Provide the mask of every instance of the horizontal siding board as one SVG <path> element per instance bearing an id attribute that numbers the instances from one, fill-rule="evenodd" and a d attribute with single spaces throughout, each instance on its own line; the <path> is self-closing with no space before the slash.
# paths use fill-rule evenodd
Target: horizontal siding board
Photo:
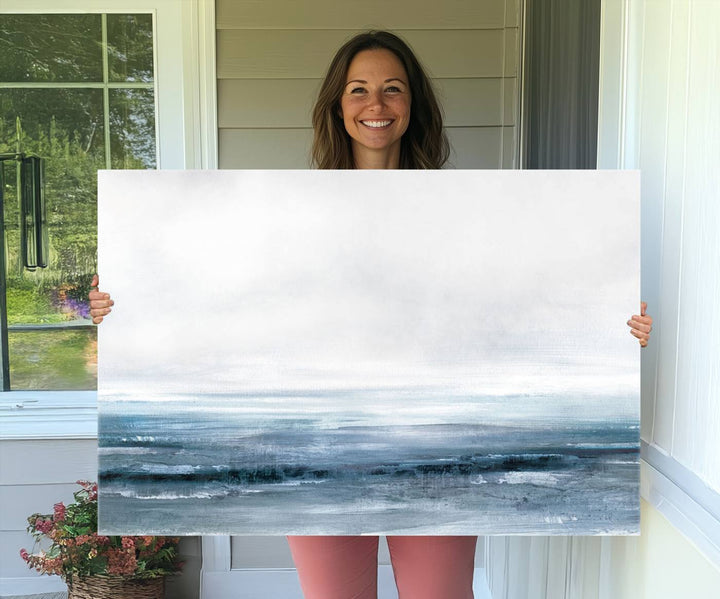
<path id="1" fill-rule="evenodd" d="M 220 162 L 219 167 L 223 169 L 305 169 L 309 167 L 309 158 L 312 139 L 312 129 L 225 129 L 219 131 L 219 152 Z"/>
<path id="2" fill-rule="evenodd" d="M 449 127 L 466 126 L 476 127 L 481 126 L 498 126 L 503 124 L 502 95 L 503 80 L 499 78 L 485 79 L 436 79 L 435 82 L 445 115 L 444 124 Z"/>
<path id="3" fill-rule="evenodd" d="M 312 129 L 225 129 L 219 131 L 220 161 L 220 168 L 231 169 L 303 169 L 309 167 L 309 152 L 312 139 Z M 492 169 L 501 167 L 500 149 L 504 127 L 451 127 L 446 130 L 451 146 L 450 168 L 485 168 Z"/>
<path id="4" fill-rule="evenodd" d="M 218 80 L 218 125 L 221 129 L 228 128 L 285 128 L 311 127 L 311 113 L 322 79 L 249 79 L 247 80 Z"/>
<path id="5" fill-rule="evenodd" d="M 220 128 L 298 128 L 309 127 L 311 123 L 311 113 L 321 81 L 320 79 L 248 79 L 244 80 L 222 80 L 218 82 L 218 120 Z M 445 112 L 445 125 L 450 126 L 493 126 L 514 124 L 514 97 L 515 79 L 486 79 L 443 79 L 435 80 L 439 98 Z"/>
<path id="6" fill-rule="evenodd" d="M 217 41 L 217 74 L 219 79 L 236 78 L 322 78 L 334 53 L 356 31 L 320 30 L 219 30 Z M 507 76 L 515 76 L 515 68 L 506 48 L 505 65 L 503 70 L 503 43 L 507 45 L 504 30 L 474 30 L 440 31 L 415 30 L 398 32 L 409 42 L 432 76 L 442 78 L 501 77 L 504 70 Z"/>
<path id="7" fill-rule="evenodd" d="M 54 504 L 62 501 L 66 504 L 73 501 L 73 492 L 79 490 L 79 486 L 73 483 L 59 483 L 55 484 L 46 484 L 6 485 L 0 486 L 0 504 L 2 508 L 0 512 L 0 530 L 5 531 L 16 530 L 25 531 L 27 524 L 27 517 L 34 513 L 48 514 L 53 512 Z"/>
<path id="8" fill-rule="evenodd" d="M 500 167 L 500 156 L 501 140 L 503 127 L 480 127 L 476 128 L 460 127 L 447 129 L 447 134 L 451 145 L 450 168 L 463 169 L 495 169 Z"/>
<path id="9" fill-rule="evenodd" d="M 390 2 L 383 0 L 314 0 L 310 11 L 307 4 L 296 0 L 277 0 L 270 2 L 259 0 L 218 0 L 217 5 L 217 29 L 355 29 L 359 28 L 390 29 L 472 29 L 501 28 L 505 18 L 505 0 L 486 0 L 471 2 L 464 0 L 446 0 L 442 2 L 426 2 L 419 6 L 417 0 L 394 0 Z M 512 15 L 514 7 L 509 7 L 508 12 Z M 510 0 L 509 4 L 514 5 L 518 0 Z"/>
<path id="10" fill-rule="evenodd" d="M 34 575 L 34 571 L 30 570 L 27 565 L 20 557 L 19 552 L 22 547 L 30 551 L 32 551 L 34 540 L 25 530 L 21 531 L 2 531 L 2 541 L 0 544 L 0 579 L 13 578 L 29 577 Z"/>
<path id="11" fill-rule="evenodd" d="M 72 483 L 79 479 L 95 480 L 97 476 L 97 440 L 90 440 L 34 441 L 0 441 L 0 485 L 12 485 L 56 483 Z"/>

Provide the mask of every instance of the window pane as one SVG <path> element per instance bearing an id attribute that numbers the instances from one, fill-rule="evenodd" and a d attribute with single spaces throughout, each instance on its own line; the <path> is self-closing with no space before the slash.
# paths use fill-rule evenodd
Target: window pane
<path id="1" fill-rule="evenodd" d="M 45 192 L 50 251 L 50 267 L 32 272 L 25 270 L 21 265 L 19 219 L 15 180 L 15 162 L 5 162 L 6 179 L 5 226 L 9 287 L 16 281 L 32 281 L 47 298 L 52 290 L 63 284 L 77 285 L 82 277 L 92 273 L 96 263 L 96 170 L 105 166 L 102 90 L 55 89 L 3 90 L 0 106 L 0 152 L 15 151 L 17 141 L 16 118 L 21 124 L 20 149 L 25 152 L 37 154 L 45 159 Z M 10 322 L 48 322 L 41 319 L 13 320 L 14 314 L 9 313 Z"/>
<path id="2" fill-rule="evenodd" d="M 110 119 L 111 163 L 113 169 L 136 169 L 155 168 L 156 162 L 154 99 L 154 90 L 142 89 L 111 89 L 110 94 Z"/>
<path id="3" fill-rule="evenodd" d="M 152 15 L 148 14 L 132 15 L 124 15 L 111 14 L 107 15 L 109 76 L 109 81 L 153 82 L 153 46 Z"/>
<path id="4" fill-rule="evenodd" d="M 102 51 L 101 16 L 96 14 L 16 15 L 0 14 L 0 82 L 102 82 Z"/>
<path id="5" fill-rule="evenodd" d="M 13 88 L 0 90 L 0 151 L 15 151 L 17 142 L 16 118 L 19 118 L 22 130 L 21 149 L 27 152 L 34 152 L 43 157 L 50 158 L 48 151 L 60 160 L 66 152 L 73 150 L 97 164 L 96 168 L 103 168 L 104 160 L 104 129 L 102 89 L 23 89 Z"/>
<path id="6" fill-rule="evenodd" d="M 19 213 L 16 182 L 16 162 L 4 162 L 5 184 L 4 218 L 7 259 L 7 294 L 10 349 L 11 385 L 13 389 L 92 389 L 95 385 L 93 359 L 95 332 L 86 330 L 12 331 L 12 326 L 20 324 L 65 325 L 71 321 L 88 321 L 87 301 L 90 279 L 96 268 L 97 233 L 96 228 L 97 201 L 96 170 L 104 167 L 104 126 L 102 89 L 8 89 L 0 97 L 0 152 L 14 151 L 19 137 L 22 152 L 38 154 L 45 159 L 45 193 L 49 242 L 49 266 L 32 272 L 23 267 L 20 246 Z M 16 126 L 17 118 L 20 124 L 19 136 Z"/>
<path id="7" fill-rule="evenodd" d="M 96 350 L 97 346 L 97 330 L 93 328 L 60 330 L 9 332 L 9 350 L 11 358 L 11 369 L 10 378 L 14 390 L 32 389 L 53 390 L 88 390 L 96 388 L 97 366 Z"/>

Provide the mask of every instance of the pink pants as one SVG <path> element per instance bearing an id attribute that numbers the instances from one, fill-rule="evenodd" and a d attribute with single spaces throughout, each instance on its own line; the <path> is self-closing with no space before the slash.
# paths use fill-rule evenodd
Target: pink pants
<path id="1" fill-rule="evenodd" d="M 388 543 L 399 599 L 473 599 L 472 586 L 477 536 L 387 536 Z M 288 536 L 289 544 L 298 573 L 305 599 L 377 599 L 377 565 L 378 537 L 366 536 Z"/>

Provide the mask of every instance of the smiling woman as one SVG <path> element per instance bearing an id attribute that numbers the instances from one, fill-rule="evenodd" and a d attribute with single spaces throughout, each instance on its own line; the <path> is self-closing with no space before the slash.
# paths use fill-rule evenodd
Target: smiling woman
<path id="1" fill-rule="evenodd" d="M 340 48 L 331 63 L 321 87 L 312 117 L 314 133 L 312 156 L 314 165 L 322 169 L 380 168 L 437 169 L 445 164 L 449 155 L 449 145 L 443 128 L 442 113 L 429 77 L 407 44 L 396 35 L 383 31 L 372 31 L 355 36 Z"/>

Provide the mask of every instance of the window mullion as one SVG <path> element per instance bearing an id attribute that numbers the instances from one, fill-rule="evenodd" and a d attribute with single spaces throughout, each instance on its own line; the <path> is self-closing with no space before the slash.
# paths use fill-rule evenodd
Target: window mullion
<path id="1" fill-rule="evenodd" d="M 103 99 L 104 121 L 105 160 L 107 169 L 111 169 L 111 154 L 110 131 L 109 83 L 108 39 L 107 38 L 107 14 L 103 13 L 101 16 L 102 36 L 103 70 Z"/>

